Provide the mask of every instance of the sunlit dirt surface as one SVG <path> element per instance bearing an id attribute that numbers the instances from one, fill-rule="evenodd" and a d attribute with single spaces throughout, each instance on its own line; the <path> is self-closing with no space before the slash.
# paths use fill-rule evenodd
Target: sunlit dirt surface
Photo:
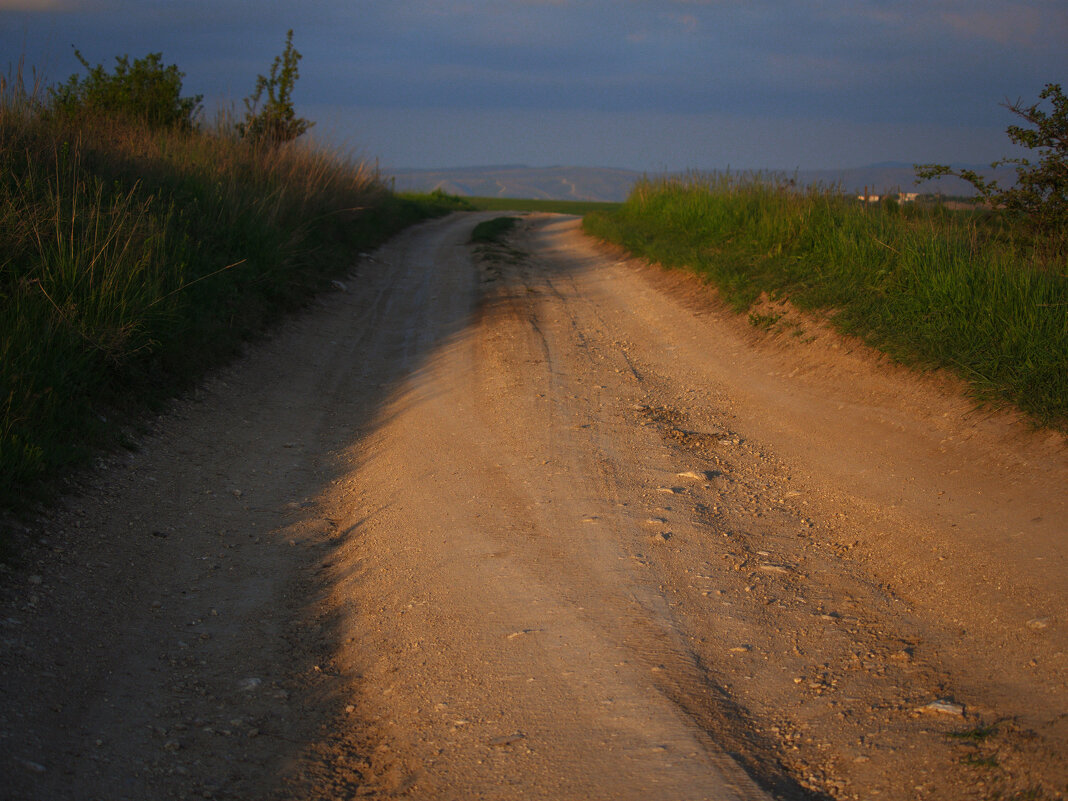
<path id="1" fill-rule="evenodd" d="M 1063 799 L 1068 783 L 1067 461 L 1064 438 L 971 406 L 951 380 L 911 375 L 789 310 L 766 303 L 759 310 L 778 321 L 766 332 L 723 310 L 699 281 L 633 262 L 583 237 L 574 218 L 528 215 L 507 248 L 473 250 L 466 238 L 483 215 L 456 216 L 414 229 L 357 265 L 344 290 L 330 295 L 155 422 L 137 451 L 107 458 L 28 533 L 27 565 L 3 576 L 0 794 L 15 799 L 299 798 L 552 799 Z"/>

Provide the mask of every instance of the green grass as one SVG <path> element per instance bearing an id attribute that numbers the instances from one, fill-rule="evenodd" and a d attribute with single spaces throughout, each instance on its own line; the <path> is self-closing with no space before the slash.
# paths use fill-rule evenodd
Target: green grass
<path id="1" fill-rule="evenodd" d="M 744 313 L 763 293 L 825 315 L 841 331 L 860 338 L 906 364 L 950 369 L 970 382 L 981 401 L 1015 404 L 1041 424 L 1068 427 L 1068 259 L 1009 218 L 991 212 L 949 212 L 940 207 L 888 204 L 869 206 L 829 189 L 796 190 L 788 184 L 759 177 L 718 176 L 642 182 L 619 210 L 589 214 L 583 223 L 588 232 L 666 266 L 691 269 L 718 287 L 725 300 Z M 753 325 L 764 326 L 758 314 Z"/>
<path id="2" fill-rule="evenodd" d="M 955 731 L 947 733 L 946 737 L 950 739 L 980 743 L 998 734 L 996 725 L 980 725 L 969 729 Z"/>
<path id="3" fill-rule="evenodd" d="M 475 226 L 470 237 L 469 243 L 476 246 L 474 251 L 484 262 L 497 262 L 496 271 L 490 270 L 492 274 L 499 275 L 500 264 L 519 264 L 529 255 L 508 241 L 508 234 L 513 231 L 520 221 L 519 217 L 503 216 L 484 221 Z"/>
<path id="4" fill-rule="evenodd" d="M 456 205 L 456 210 L 534 212 L 555 213 L 579 216 L 597 212 L 609 213 L 618 209 L 622 204 L 618 203 L 540 199 L 518 198 L 451 196 L 438 189 L 428 195 L 414 195 L 402 192 L 401 197 L 427 197 L 445 199 Z"/>
<path id="5" fill-rule="evenodd" d="M 115 441 L 122 425 L 234 355 L 242 342 L 349 270 L 359 251 L 371 249 L 408 224 L 462 206 L 448 196 L 395 197 L 366 165 L 303 146 L 255 147 L 219 129 L 195 131 L 158 130 L 109 118 L 65 120 L 47 112 L 34 90 L 26 90 L 17 76 L 0 82 L 0 510 L 21 508 L 47 494 L 49 481 L 84 461 L 97 448 Z"/>
<path id="6" fill-rule="evenodd" d="M 586 201 L 577 201 L 534 199 L 515 199 L 492 197 L 466 197 L 462 199 L 474 210 L 503 211 L 524 211 L 554 213 L 580 216 L 595 212 L 610 212 L 619 208 L 621 204 Z"/>

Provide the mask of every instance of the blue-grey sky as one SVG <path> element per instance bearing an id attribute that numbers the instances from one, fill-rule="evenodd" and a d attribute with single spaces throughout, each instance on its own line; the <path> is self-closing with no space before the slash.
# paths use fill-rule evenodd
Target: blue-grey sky
<path id="1" fill-rule="evenodd" d="M 317 121 L 314 136 L 390 167 L 443 167 L 500 164 L 611 166 L 643 170 L 737 168 L 809 169 L 858 166 L 881 161 L 988 162 L 1011 152 L 1004 130 L 1014 119 L 999 103 L 1020 98 L 1032 103 L 1047 82 L 1068 83 L 1068 0 L 476 0 L 0 0 L 0 69 L 24 60 L 53 82 L 77 70 L 72 44 L 93 63 L 156 52 L 185 72 L 184 92 L 204 95 L 208 109 L 242 101 L 282 48 L 289 27 L 303 59 L 294 97 L 299 114 Z"/>

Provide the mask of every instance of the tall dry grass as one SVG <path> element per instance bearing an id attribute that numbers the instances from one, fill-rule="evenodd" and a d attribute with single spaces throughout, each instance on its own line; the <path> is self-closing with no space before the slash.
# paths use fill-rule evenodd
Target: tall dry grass
<path id="1" fill-rule="evenodd" d="M 116 432 L 105 420 L 124 419 L 180 388 L 208 368 L 234 355 L 241 342 L 286 310 L 299 305 L 349 267 L 358 252 L 378 244 L 405 225 L 448 208 L 448 204 L 398 199 L 387 190 L 372 167 L 330 152 L 302 146 L 254 146 L 235 137 L 226 123 L 195 131 L 160 130 L 118 119 L 65 118 L 50 111 L 44 90 L 16 73 L 0 81 L 0 507 L 19 506 L 43 486 L 40 480 L 63 472 Z"/>

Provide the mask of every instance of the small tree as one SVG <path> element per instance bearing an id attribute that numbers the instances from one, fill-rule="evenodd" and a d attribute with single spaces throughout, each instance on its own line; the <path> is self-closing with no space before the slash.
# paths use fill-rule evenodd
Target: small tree
<path id="1" fill-rule="evenodd" d="M 114 74 L 109 74 L 101 64 L 92 67 L 76 48 L 74 54 L 88 73 L 84 79 L 75 74 L 66 83 L 50 89 L 50 106 L 55 111 L 69 115 L 90 114 L 106 116 L 118 116 L 141 121 L 153 127 L 166 128 L 192 128 L 203 96 L 181 97 L 183 73 L 175 65 L 163 66 L 161 53 L 151 53 L 131 64 L 127 55 L 117 57 Z"/>
<path id="2" fill-rule="evenodd" d="M 293 29 L 287 32 L 284 52 L 275 58 L 268 76 L 259 75 L 253 95 L 245 99 L 246 113 L 245 120 L 236 126 L 242 137 L 277 144 L 288 142 L 298 137 L 314 124 L 296 116 L 291 97 L 294 85 L 299 76 L 298 63 L 302 56 L 292 45 Z M 267 96 L 262 108 L 260 104 L 265 91 Z"/>
<path id="3" fill-rule="evenodd" d="M 1039 97 L 1052 102 L 1052 113 L 1047 113 L 1036 104 L 1025 108 L 1020 101 L 1003 105 L 1026 122 L 1030 128 L 1013 125 L 1007 128 L 1007 134 L 1013 143 L 1038 151 L 1041 158 L 1036 165 L 1025 158 L 1003 159 L 992 163 L 992 169 L 1004 164 L 1017 164 L 1017 186 L 1003 190 L 995 180 L 987 180 L 971 169 L 956 170 L 948 166 L 935 164 L 914 165 L 919 180 L 952 175 L 969 182 L 990 205 L 1024 214 L 1041 232 L 1061 237 L 1068 228 L 1068 101 L 1059 84 L 1046 84 Z"/>

